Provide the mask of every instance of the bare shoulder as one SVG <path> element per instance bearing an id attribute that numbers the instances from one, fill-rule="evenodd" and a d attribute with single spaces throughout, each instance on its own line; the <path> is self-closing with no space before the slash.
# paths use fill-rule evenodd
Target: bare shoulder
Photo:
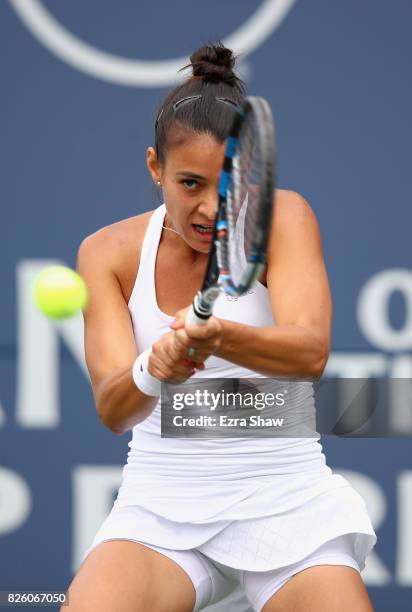
<path id="1" fill-rule="evenodd" d="M 138 215 L 124 219 L 104 227 L 85 237 L 82 241 L 78 250 L 77 265 L 80 274 L 86 274 L 88 270 L 92 271 L 95 265 L 105 269 L 116 276 L 126 301 L 129 299 L 140 261 L 141 247 L 146 230 L 153 211 L 149 211 Z"/>
<path id="2" fill-rule="evenodd" d="M 127 248 L 131 248 L 142 240 L 153 211 L 149 211 L 129 218 L 127 218 L 103 227 L 84 238 L 79 249 L 96 252 L 100 255 L 104 256 L 105 260 L 112 258 L 115 260 L 119 253 L 119 249 L 122 251 Z"/>
<path id="3" fill-rule="evenodd" d="M 283 222 L 289 220 L 291 223 L 294 219 L 297 222 L 316 222 L 316 217 L 309 203 L 302 195 L 295 191 L 281 189 L 277 189 L 275 193 L 275 218 Z"/>
<path id="4" fill-rule="evenodd" d="M 313 248 L 315 252 L 320 253 L 322 249 L 319 225 L 315 215 L 310 205 L 302 195 L 294 191 L 284 190 L 278 189 L 275 193 L 275 199 L 274 214 L 268 248 L 268 260 L 272 262 L 279 261 L 285 256 L 290 256 L 292 252 L 301 252 L 306 249 Z"/>
<path id="5" fill-rule="evenodd" d="M 275 192 L 274 199 L 275 197 L 274 215 L 271 233 L 271 238 L 275 240 L 284 237 L 296 235 L 302 236 L 302 233 L 309 238 L 311 235 L 316 240 L 320 240 L 320 231 L 318 222 L 315 214 L 312 208 L 306 199 L 300 193 L 293 191 L 280 189 Z"/>

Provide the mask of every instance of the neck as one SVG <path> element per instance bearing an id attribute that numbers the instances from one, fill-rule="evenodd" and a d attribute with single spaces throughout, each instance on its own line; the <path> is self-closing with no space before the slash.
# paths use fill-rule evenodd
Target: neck
<path id="1" fill-rule="evenodd" d="M 165 227 L 167 226 L 163 225 L 162 228 L 173 232 L 180 236 L 182 235 L 174 229 L 170 227 Z"/>
<path id="2" fill-rule="evenodd" d="M 208 259 L 209 253 L 207 252 L 204 253 L 192 248 L 186 241 L 182 234 L 172 227 L 169 221 L 165 217 L 165 219 L 162 225 L 162 229 L 166 230 L 161 237 L 161 241 L 165 241 L 164 243 L 167 249 L 167 245 L 172 248 L 175 254 L 175 257 L 183 256 L 184 260 L 190 260 L 191 264 L 196 264 L 203 265 L 205 259 Z"/>

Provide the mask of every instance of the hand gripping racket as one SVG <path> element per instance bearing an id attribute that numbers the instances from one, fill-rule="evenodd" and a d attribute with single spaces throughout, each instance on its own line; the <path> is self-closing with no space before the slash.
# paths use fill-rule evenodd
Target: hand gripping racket
<path id="1" fill-rule="evenodd" d="M 213 311 L 213 305 L 221 290 L 232 296 L 240 296 L 247 292 L 261 274 L 265 265 L 273 208 L 276 177 L 275 158 L 274 126 L 270 108 L 266 100 L 260 97 L 248 97 L 237 111 L 227 141 L 224 162 L 220 177 L 215 224 L 205 278 L 201 289 L 194 298 L 193 305 L 186 318 L 187 324 L 206 324 Z"/>

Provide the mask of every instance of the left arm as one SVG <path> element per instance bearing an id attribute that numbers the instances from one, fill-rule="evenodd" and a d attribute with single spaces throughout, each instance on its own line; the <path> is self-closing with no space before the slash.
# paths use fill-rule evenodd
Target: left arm
<path id="1" fill-rule="evenodd" d="M 224 359 L 269 376 L 279 375 L 317 378 L 321 376 L 328 358 L 330 343 L 332 307 L 329 285 L 323 257 L 319 227 L 315 216 L 308 203 L 296 192 L 278 192 L 268 251 L 267 283 L 275 326 L 265 327 L 254 327 L 220 319 L 223 328 L 221 345 L 215 354 Z"/>

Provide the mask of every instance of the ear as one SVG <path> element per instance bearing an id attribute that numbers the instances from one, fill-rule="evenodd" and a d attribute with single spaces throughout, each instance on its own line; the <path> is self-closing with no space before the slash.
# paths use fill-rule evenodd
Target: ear
<path id="1" fill-rule="evenodd" d="M 158 161 L 155 149 L 152 147 L 148 147 L 146 155 L 147 167 L 150 174 L 153 180 L 156 185 L 160 185 L 161 178 L 160 165 Z"/>

